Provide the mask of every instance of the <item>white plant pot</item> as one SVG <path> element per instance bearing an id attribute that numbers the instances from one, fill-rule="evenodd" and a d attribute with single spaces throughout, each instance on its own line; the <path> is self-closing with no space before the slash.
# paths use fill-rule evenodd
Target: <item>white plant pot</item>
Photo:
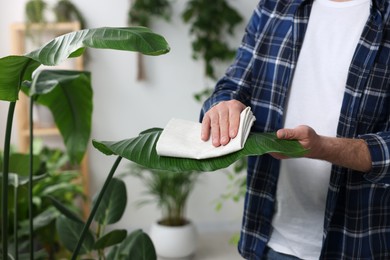
<path id="1" fill-rule="evenodd" d="M 161 225 L 162 224 L 154 223 L 151 227 L 150 232 L 150 236 L 152 240 L 156 250 L 157 255 L 166 258 L 182 258 L 187 257 L 194 254 L 196 250 L 197 246 L 197 232 L 195 227 L 190 221 L 187 225 L 183 226 L 174 227 Z"/>

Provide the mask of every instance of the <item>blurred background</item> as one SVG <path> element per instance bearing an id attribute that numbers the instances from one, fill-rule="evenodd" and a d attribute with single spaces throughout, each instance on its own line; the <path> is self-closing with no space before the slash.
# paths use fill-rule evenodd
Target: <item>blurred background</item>
<path id="1" fill-rule="evenodd" d="M 157 16 L 151 17 L 148 27 L 165 37 L 172 49 L 168 54 L 156 57 L 142 57 L 143 65 L 138 66 L 139 56 L 134 53 L 104 50 L 89 50 L 88 55 L 84 62 L 84 69 L 92 72 L 92 84 L 94 92 L 94 104 L 91 139 L 116 141 L 136 136 L 143 130 L 154 127 L 164 127 L 171 117 L 198 121 L 201 103 L 193 96 L 214 85 L 216 80 L 205 73 L 205 61 L 200 57 L 194 60 L 192 42 L 196 38 L 190 31 L 191 23 L 185 22 L 182 17 L 190 1 L 186 0 L 171 1 L 171 12 L 168 20 Z M 230 197 L 221 204 L 221 198 L 234 184 L 228 175 L 235 169 L 228 169 L 219 171 L 200 174 L 187 203 L 186 214 L 195 224 L 201 234 L 210 233 L 231 234 L 238 233 L 240 228 L 243 204 L 243 197 L 234 198 Z M 133 3 L 128 0 L 107 1 L 85 0 L 74 1 L 73 2 L 85 19 L 85 28 L 105 27 L 123 27 L 129 25 L 129 12 Z M 130 230 L 140 228 L 147 230 L 154 221 L 161 217 L 160 210 L 152 203 L 138 208 L 136 203 L 145 191 L 145 187 L 139 178 L 128 176 L 124 178 L 127 189 L 127 208 L 123 218 L 112 227 Z M 2 1 L 0 12 L 0 57 L 10 55 L 13 45 L 10 29 L 12 24 L 27 22 L 25 9 L 27 0 Z M 87 153 L 88 161 L 88 196 L 95 194 L 101 187 L 115 158 L 102 155 L 90 145 Z M 243 35 L 245 26 L 257 2 L 252 0 L 230 0 L 226 2 L 241 15 L 242 21 L 238 23 L 231 34 L 225 33 L 220 39 L 233 49 L 237 48 Z M 0 101 L 0 136 L 4 136 L 4 131 L 7 113 L 7 104 Z M 214 77 L 218 78 L 222 76 L 230 61 L 214 63 Z M 46 23 L 55 22 L 55 16 L 50 9 L 56 4 L 57 0 L 46 0 L 48 8 L 45 15 Z M 130 163 L 122 161 L 118 174 L 128 171 Z M 18 146 L 17 128 L 15 123 L 12 139 L 13 145 Z M 223 242 L 229 243 L 230 235 L 222 237 Z M 144 73 L 143 79 L 137 77 L 141 69 Z M 3 138 L 0 138 L 0 144 L 3 148 Z M 213 5 L 214 1 L 209 1 L 208 5 Z M 213 23 L 212 14 L 209 23 Z"/>

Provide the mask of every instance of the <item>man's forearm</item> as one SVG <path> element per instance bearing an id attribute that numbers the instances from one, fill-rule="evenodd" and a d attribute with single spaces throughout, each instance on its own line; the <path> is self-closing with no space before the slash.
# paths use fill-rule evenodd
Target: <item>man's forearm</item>
<path id="1" fill-rule="evenodd" d="M 332 137 L 328 137 L 320 136 L 321 150 L 316 156 L 320 159 L 328 161 L 333 164 L 341 166 L 362 172 L 366 172 L 370 171 L 372 162 L 369 150 L 367 145 L 365 141 L 361 139 L 336 138 Z"/>
<path id="2" fill-rule="evenodd" d="M 370 153 L 367 145 L 365 141 L 361 139 L 355 139 L 328 137 L 319 135 L 309 126 L 302 125 L 292 129 L 280 129 L 277 133 L 278 138 L 283 139 L 291 139 L 298 140 L 304 148 L 309 150 L 308 154 L 305 157 L 316 159 L 325 160 L 333 164 L 348 168 L 362 172 L 366 172 L 370 171 L 372 162 Z"/>

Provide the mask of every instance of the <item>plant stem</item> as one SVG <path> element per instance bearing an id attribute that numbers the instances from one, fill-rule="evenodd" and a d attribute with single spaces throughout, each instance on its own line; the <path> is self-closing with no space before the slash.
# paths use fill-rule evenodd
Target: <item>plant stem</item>
<path id="1" fill-rule="evenodd" d="M 94 217 L 96 213 L 100 203 L 109 184 L 112 179 L 115 172 L 122 158 L 122 157 L 118 156 L 112 167 L 110 172 L 107 177 L 105 182 L 99 194 L 88 218 L 86 224 L 85 224 L 78 242 L 71 259 L 76 260 L 80 250 L 82 244 L 88 231 Z"/>
<path id="2" fill-rule="evenodd" d="M 29 237 L 29 241 L 30 259 L 34 259 L 34 252 L 33 229 L 34 231 L 33 224 L 33 191 L 32 193 L 33 187 L 33 111 L 34 97 L 30 97 L 29 119 L 29 130 L 30 142 L 29 147 L 30 145 L 30 149 L 29 160 L 30 158 L 29 167 L 29 184 L 28 188 L 29 210 L 29 230 L 30 232 Z"/>
<path id="3" fill-rule="evenodd" d="M 4 149 L 3 169 L 2 188 L 2 215 L 3 219 L 2 226 L 2 249 L 3 259 L 6 259 L 8 255 L 8 186 L 9 164 L 10 150 L 10 146 L 12 127 L 13 120 L 16 102 L 10 102 L 9 107 L 7 118 L 6 133 L 5 132 Z"/>
<path id="4" fill-rule="evenodd" d="M 18 227 L 18 209 L 17 204 L 19 195 L 18 192 L 19 180 L 19 176 L 17 175 L 15 175 L 14 186 L 15 184 L 14 191 L 14 242 L 15 246 L 14 251 L 14 259 L 17 260 L 19 259 L 19 250 Z"/>

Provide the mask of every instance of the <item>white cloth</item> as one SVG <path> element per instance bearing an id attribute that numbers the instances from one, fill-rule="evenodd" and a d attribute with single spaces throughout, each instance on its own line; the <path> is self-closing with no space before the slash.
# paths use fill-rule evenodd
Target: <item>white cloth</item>
<path id="1" fill-rule="evenodd" d="M 215 147 L 212 145 L 211 138 L 207 141 L 202 141 L 200 137 L 201 133 L 201 123 L 174 118 L 169 121 L 160 136 L 156 146 L 157 154 L 161 156 L 166 156 L 197 159 L 203 159 L 217 157 L 241 150 L 243 148 L 255 119 L 249 107 L 248 107 L 242 111 L 240 115 L 240 122 L 237 136 L 224 146 Z"/>
<path id="2" fill-rule="evenodd" d="M 291 128 L 304 124 L 311 126 L 321 135 L 336 136 L 336 132 L 349 66 L 364 26 L 369 15 L 370 0 L 356 0 L 344 2 L 337 2 L 326 0 L 314 0 L 309 22 L 301 52 L 298 61 L 289 97 L 284 127 Z M 322 242 L 324 214 L 327 190 L 331 168 L 331 164 L 323 161 L 301 158 L 299 159 L 282 160 L 276 195 L 277 201 L 276 212 L 272 223 L 273 231 L 268 245 L 275 251 L 296 256 L 302 259 L 319 259 Z"/>

